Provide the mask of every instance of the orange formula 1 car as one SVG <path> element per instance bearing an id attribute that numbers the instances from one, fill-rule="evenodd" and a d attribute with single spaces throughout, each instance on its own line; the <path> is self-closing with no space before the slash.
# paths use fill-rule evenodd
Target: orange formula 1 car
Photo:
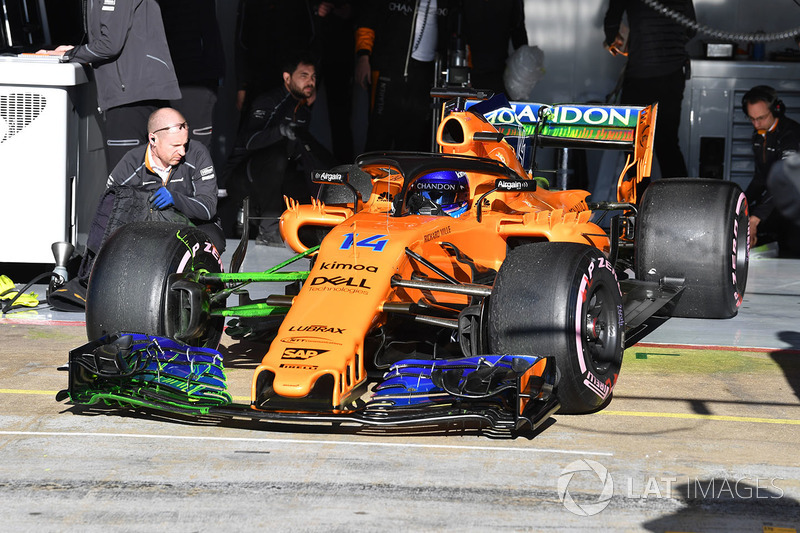
<path id="1" fill-rule="evenodd" d="M 251 415 L 256 418 L 400 425 L 471 419 L 499 428 L 535 427 L 555 411 L 586 414 L 609 403 L 621 367 L 623 350 L 640 339 L 654 322 L 670 316 L 725 318 L 735 316 L 743 296 L 748 266 L 747 205 L 741 190 L 731 182 L 686 178 L 654 181 L 637 203 L 635 184 L 649 174 L 656 107 L 514 104 L 458 98 L 445 104 L 437 135 L 438 153 L 381 152 L 361 155 L 353 165 L 314 173 L 321 193 L 309 206 L 289 201 L 280 222 L 283 240 L 311 264 L 308 271 L 285 271 L 288 261 L 264 272 L 238 273 L 247 245 L 246 232 L 226 274 L 211 242 L 198 230 L 161 223 L 132 223 L 114 234 L 97 256 L 88 292 L 87 329 L 91 343 L 71 352 L 69 397 L 74 403 L 118 402 L 166 409 Z M 552 190 L 533 168 L 536 148 L 548 146 L 619 149 L 632 153 L 620 177 L 617 202 L 587 203 L 587 190 Z M 222 391 L 224 374 L 218 360 L 206 353 L 187 363 L 190 346 L 216 347 L 226 316 L 232 337 L 274 325 L 263 359 L 253 375 L 251 406 L 235 406 Z M 257 282 L 281 283 L 274 297 L 250 301 L 245 286 Z M 239 306 L 225 306 L 229 295 L 240 295 Z M 164 365 L 171 361 L 180 368 L 171 374 Z M 175 390 L 188 395 L 178 402 Z"/>

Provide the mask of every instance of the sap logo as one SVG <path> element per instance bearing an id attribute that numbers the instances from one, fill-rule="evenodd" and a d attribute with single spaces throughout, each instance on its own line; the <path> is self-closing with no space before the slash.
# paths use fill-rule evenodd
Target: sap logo
<path id="1" fill-rule="evenodd" d="M 339 263 L 334 261 L 332 262 L 323 262 L 320 266 L 320 270 L 336 269 L 349 270 L 354 270 L 359 271 L 364 270 L 368 272 L 374 273 L 378 271 L 378 267 L 369 265 L 362 265 L 358 264 L 354 265 L 345 263 Z"/>
<path id="2" fill-rule="evenodd" d="M 290 348 L 285 348 L 282 355 L 281 359 L 305 360 L 315 356 L 323 354 L 328 352 L 329 350 L 312 349 Z"/>
<path id="3" fill-rule="evenodd" d="M 289 326 L 289 331 L 321 332 L 326 333 L 332 333 L 343 334 L 344 329 L 342 328 L 330 327 L 323 325 L 297 326 Z"/>
<path id="4" fill-rule="evenodd" d="M 356 241 L 358 234 L 352 233 L 347 233 L 340 247 L 340 250 L 348 250 L 352 248 L 370 248 L 377 252 L 382 252 L 388 242 L 387 235 L 383 234 L 370 236 Z"/>
<path id="5" fill-rule="evenodd" d="M 331 278 L 319 276 L 312 279 L 310 286 L 326 285 L 341 286 L 361 288 L 366 289 L 372 288 L 366 285 L 366 279 L 362 278 L 357 284 L 354 277 L 346 278 L 339 276 Z"/>

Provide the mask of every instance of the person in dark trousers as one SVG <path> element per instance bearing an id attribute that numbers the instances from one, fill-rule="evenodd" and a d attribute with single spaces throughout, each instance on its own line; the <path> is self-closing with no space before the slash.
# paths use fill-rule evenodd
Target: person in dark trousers
<path id="1" fill-rule="evenodd" d="M 182 98 L 165 35 L 160 8 L 156 0 L 85 0 L 85 30 L 88 43 L 77 46 L 62 45 L 51 51 L 42 50 L 38 53 L 62 56 L 68 61 L 92 65 L 95 77 L 99 108 L 104 114 L 107 168 L 111 170 L 130 149 L 147 143 L 146 124 L 150 114 L 170 101 Z"/>
<path id="2" fill-rule="evenodd" d="M 255 201 L 255 206 L 262 218 L 256 244 L 283 246 L 278 229 L 278 220 L 284 209 L 284 195 L 306 204 L 315 191 L 310 182 L 310 170 L 329 168 L 335 164 L 332 155 L 309 134 L 310 108 L 316 97 L 316 70 L 314 59 L 306 53 L 297 52 L 288 59 L 282 74 L 283 84 L 255 98 L 240 129 L 235 148 L 226 166 L 226 180 L 228 196 L 222 214 L 224 228 L 227 235 L 234 236 L 236 215 L 244 198 L 248 196 Z"/>
<path id="3" fill-rule="evenodd" d="M 695 33 L 667 16 L 656 11 L 640 0 L 610 0 L 604 21 L 605 45 L 613 55 L 623 52 L 627 46 L 627 60 L 622 85 L 621 104 L 643 106 L 659 102 L 654 148 L 662 177 L 685 177 L 688 173 L 687 166 L 679 145 L 678 132 L 685 81 L 688 73 L 689 57 L 685 46 Z M 693 20 L 696 18 L 692 0 L 661 0 L 665 6 Z M 620 29 L 623 13 L 627 13 L 630 32 L 626 43 L 620 34 Z M 642 191 L 650 180 L 646 180 L 641 185 Z"/>
<path id="4" fill-rule="evenodd" d="M 189 134 L 189 139 L 200 141 L 212 152 L 213 114 L 217 99 L 217 92 L 225 73 L 225 61 L 216 13 L 216 0 L 158 0 L 161 8 L 166 36 L 182 96 L 181 100 L 171 100 L 170 105 L 180 111 L 186 118 L 191 127 Z"/>
<path id="5" fill-rule="evenodd" d="M 750 246 L 777 239 L 780 257 L 800 257 L 800 220 L 784 217 L 775 207 L 775 191 L 768 185 L 767 178 L 773 166 L 777 163 L 800 151 L 800 124 L 785 116 L 785 105 L 779 98 L 776 91 L 770 86 L 760 85 L 752 88 L 742 97 L 742 109 L 752 123 L 755 130 L 752 137 L 755 170 L 753 178 L 745 191 L 750 209 Z"/>
<path id="6" fill-rule="evenodd" d="M 334 2 L 328 1 L 319 2 L 315 10 L 315 36 L 312 51 L 319 61 L 317 90 L 325 92 L 327 99 L 327 117 L 331 132 L 331 150 L 339 163 L 352 162 L 354 156 L 353 133 L 351 124 L 353 92 L 355 19 L 357 11 L 357 2 L 346 0 L 339 0 Z"/>
<path id="7" fill-rule="evenodd" d="M 505 67 L 509 54 L 509 41 L 514 50 L 529 43 L 525 25 L 524 0 L 461 0 L 463 38 L 468 48 L 468 56 L 470 67 L 470 84 L 477 89 L 487 89 L 497 93 L 507 93 L 503 78 Z"/>
<path id="8" fill-rule="evenodd" d="M 448 30 L 448 0 L 373 0 L 362 4 L 356 31 L 356 60 L 355 81 L 365 88 L 371 84 L 371 112 L 369 120 L 366 150 L 430 150 L 431 141 L 432 100 L 429 94 L 435 80 L 435 58 L 437 51 L 442 58 L 446 57 L 446 47 L 452 32 Z"/>

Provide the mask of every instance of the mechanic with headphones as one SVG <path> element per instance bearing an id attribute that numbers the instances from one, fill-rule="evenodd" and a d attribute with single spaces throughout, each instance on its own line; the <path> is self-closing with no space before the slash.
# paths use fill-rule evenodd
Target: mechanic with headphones
<path id="1" fill-rule="evenodd" d="M 172 108 L 164 107 L 152 113 L 147 122 L 147 144 L 131 149 L 109 174 L 104 194 L 100 198 L 87 238 L 86 246 L 77 275 L 63 285 L 48 292 L 47 301 L 56 309 L 63 311 L 82 311 L 85 305 L 89 277 L 96 257 L 106 240 L 123 225 L 144 220 L 179 223 L 188 226 L 195 226 L 207 235 L 220 254 L 225 250 L 225 239 L 217 213 L 217 186 L 216 175 L 209 151 L 200 141 L 189 140 L 189 126 L 181 113 Z"/>
<path id="2" fill-rule="evenodd" d="M 767 185 L 767 177 L 773 165 L 800 150 L 800 124 L 785 116 L 785 106 L 771 86 L 760 85 L 752 88 L 742 97 L 742 109 L 752 123 L 755 130 L 752 138 L 755 163 L 755 172 L 752 180 L 745 191 L 750 208 L 750 246 L 754 246 L 759 242 L 778 240 L 779 257 L 800 257 L 800 220 L 791 220 L 786 218 L 774 208 L 773 193 Z"/>

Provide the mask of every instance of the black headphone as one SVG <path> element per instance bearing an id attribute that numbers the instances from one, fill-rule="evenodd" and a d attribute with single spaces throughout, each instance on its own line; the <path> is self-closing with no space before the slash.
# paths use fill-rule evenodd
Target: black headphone
<path id="1" fill-rule="evenodd" d="M 747 105 L 759 101 L 763 101 L 768 104 L 769 110 L 775 118 L 779 118 L 783 116 L 785 112 L 785 104 L 778 97 L 777 93 L 774 88 L 766 85 L 760 85 L 752 88 L 743 95 L 741 104 L 743 112 L 747 115 Z"/>

